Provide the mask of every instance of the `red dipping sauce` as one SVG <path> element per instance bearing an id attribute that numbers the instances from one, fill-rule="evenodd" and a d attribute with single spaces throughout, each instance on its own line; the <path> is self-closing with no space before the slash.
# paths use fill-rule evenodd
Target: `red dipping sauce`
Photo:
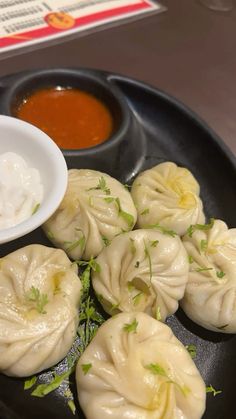
<path id="1" fill-rule="evenodd" d="M 39 128 L 51 137 L 61 149 L 79 149 L 92 147 L 105 141 L 109 138 L 113 131 L 113 119 L 110 111 L 102 102 L 92 95 L 88 93 L 75 88 L 65 88 L 58 87 L 54 88 L 49 88 L 38 90 L 30 96 L 25 99 L 13 112 L 16 117 L 32 124 Z"/>

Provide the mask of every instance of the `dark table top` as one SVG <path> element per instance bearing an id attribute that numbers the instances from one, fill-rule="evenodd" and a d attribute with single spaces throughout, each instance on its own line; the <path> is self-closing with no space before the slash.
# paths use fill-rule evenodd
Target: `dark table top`
<path id="1" fill-rule="evenodd" d="M 32 52 L 26 52 L 12 57 L 0 60 L 0 76 L 22 70 L 37 68 L 64 67 L 86 67 L 107 70 L 139 79 L 163 90 L 179 99 L 200 115 L 220 136 L 236 155 L 236 60 L 236 6 L 233 12 L 223 13 L 210 11 L 199 4 L 197 0 L 163 0 L 162 3 L 168 7 L 168 11 L 139 20 L 104 30 L 71 40 L 64 41 L 58 45 L 43 47 Z"/>

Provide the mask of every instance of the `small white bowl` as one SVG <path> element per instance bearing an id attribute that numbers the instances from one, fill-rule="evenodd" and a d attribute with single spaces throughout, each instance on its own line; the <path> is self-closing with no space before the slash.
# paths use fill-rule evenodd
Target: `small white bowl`
<path id="1" fill-rule="evenodd" d="M 24 221 L 18 224 L 13 227 L 0 230 L 0 243 L 5 243 L 20 237 L 34 230 L 45 222 L 57 209 L 63 198 L 67 187 L 68 173 L 67 166 L 63 154 L 53 140 L 42 131 L 30 124 L 18 119 L 12 117 L 0 115 L 0 154 L 7 152 L 14 152 L 20 155 L 30 167 L 35 168 L 39 171 L 44 190 L 44 197 L 37 212 Z"/>

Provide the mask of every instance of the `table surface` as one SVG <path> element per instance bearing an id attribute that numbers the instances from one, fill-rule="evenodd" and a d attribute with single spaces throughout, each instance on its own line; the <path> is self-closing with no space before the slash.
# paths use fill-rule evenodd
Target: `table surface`
<path id="1" fill-rule="evenodd" d="M 162 3 L 168 7 L 168 11 L 114 27 L 106 29 L 52 46 L 45 47 L 0 60 L 0 76 L 23 70 L 39 68 L 64 67 L 84 67 L 101 69 L 118 73 L 141 80 L 161 89 L 174 96 L 186 104 L 201 116 L 215 131 L 224 141 L 236 156 L 236 119 L 235 115 L 236 107 L 236 85 L 235 81 L 236 71 L 236 6 L 232 12 L 223 13 L 211 11 L 202 6 L 197 0 L 163 0 Z"/>

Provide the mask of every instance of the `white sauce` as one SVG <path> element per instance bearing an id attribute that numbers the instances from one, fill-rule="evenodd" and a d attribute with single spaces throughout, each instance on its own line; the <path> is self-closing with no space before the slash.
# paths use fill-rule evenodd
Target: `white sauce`
<path id="1" fill-rule="evenodd" d="M 38 205 L 42 202 L 43 196 L 43 186 L 41 180 L 39 171 L 37 169 L 28 167 L 26 161 L 18 154 L 11 152 L 6 152 L 0 156 L 0 229 L 8 228 L 20 223 L 31 216 Z"/>

